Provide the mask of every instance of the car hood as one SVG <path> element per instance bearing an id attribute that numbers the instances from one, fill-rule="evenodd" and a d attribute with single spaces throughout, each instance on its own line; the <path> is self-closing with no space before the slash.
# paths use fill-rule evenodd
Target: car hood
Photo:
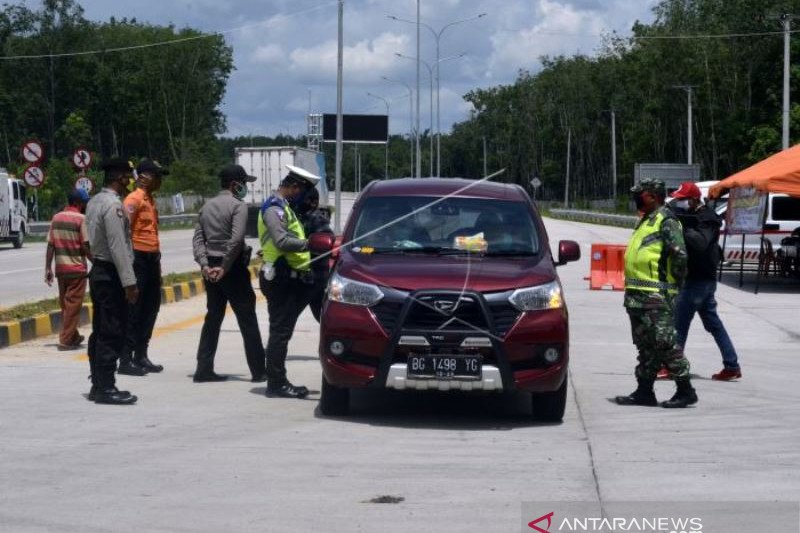
<path id="1" fill-rule="evenodd" d="M 479 292 L 496 292 L 551 282 L 557 277 L 549 252 L 528 258 L 511 258 L 464 256 L 404 255 L 372 255 L 356 254 L 348 251 L 342 254 L 337 272 L 347 278 L 406 291 L 425 290 L 460 290 L 464 288 Z"/>

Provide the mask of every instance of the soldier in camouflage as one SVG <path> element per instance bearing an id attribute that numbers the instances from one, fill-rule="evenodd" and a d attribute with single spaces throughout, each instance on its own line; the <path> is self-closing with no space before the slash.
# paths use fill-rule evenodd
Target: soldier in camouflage
<path id="1" fill-rule="evenodd" d="M 628 245 L 625 256 L 625 287 L 624 304 L 631 322 L 633 341 L 639 353 L 635 374 L 638 382 L 638 389 L 630 395 L 616 397 L 616 402 L 622 405 L 658 406 L 653 387 L 658 370 L 665 365 L 678 390 L 671 399 L 660 404 L 666 408 L 680 408 L 697 403 L 697 395 L 690 382 L 689 363 L 676 339 L 674 320 L 675 299 L 686 276 L 687 256 L 681 224 L 664 205 L 667 190 L 661 180 L 644 179 L 630 190 L 642 216 Z"/>

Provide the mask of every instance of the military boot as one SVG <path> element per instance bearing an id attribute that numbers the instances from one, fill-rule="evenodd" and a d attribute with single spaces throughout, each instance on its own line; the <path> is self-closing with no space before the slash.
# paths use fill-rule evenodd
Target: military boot
<path id="1" fill-rule="evenodd" d="M 689 378 L 683 378 L 681 379 L 676 379 L 677 391 L 669 401 L 662 402 L 661 406 L 665 408 L 684 408 L 698 402 L 698 398 L 695 390 L 692 386 Z"/>
<path id="2" fill-rule="evenodd" d="M 638 379 L 638 386 L 637 390 L 627 396 L 617 396 L 614 400 L 620 405 L 658 406 L 658 404 L 653 387 L 654 383 L 654 379 Z"/>
<path id="3" fill-rule="evenodd" d="M 132 376 L 145 376 L 148 372 L 146 369 L 133 360 L 132 354 L 123 354 L 120 358 L 117 373 Z"/>
<path id="4" fill-rule="evenodd" d="M 148 356 L 147 349 L 142 350 L 144 351 L 137 352 L 136 356 L 134 360 L 139 366 L 149 373 L 158 373 L 163 371 L 164 369 L 163 365 L 158 364 L 154 363 L 150 360 Z"/>

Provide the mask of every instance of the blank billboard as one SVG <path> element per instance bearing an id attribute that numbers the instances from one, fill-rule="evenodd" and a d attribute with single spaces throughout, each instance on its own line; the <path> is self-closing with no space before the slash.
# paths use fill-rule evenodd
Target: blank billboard
<path id="1" fill-rule="evenodd" d="M 351 143 L 386 143 L 388 139 L 388 115 L 355 115 L 347 114 L 343 116 L 343 141 Z M 336 114 L 323 114 L 323 142 L 336 142 Z"/>

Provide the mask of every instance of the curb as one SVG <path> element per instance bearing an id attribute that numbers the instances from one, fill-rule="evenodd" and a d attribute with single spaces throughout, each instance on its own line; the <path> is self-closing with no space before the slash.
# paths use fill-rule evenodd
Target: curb
<path id="1" fill-rule="evenodd" d="M 55 310 L 48 313 L 9 322 L 0 323 L 0 349 L 41 337 L 57 334 L 61 327 L 61 310 Z M 167 304 L 187 299 L 205 292 L 203 281 L 199 278 L 190 281 L 162 287 L 161 292 L 161 304 Z M 91 303 L 87 303 L 82 306 L 80 314 L 79 326 L 85 326 L 91 323 L 93 314 L 93 308 Z"/>
<path id="2" fill-rule="evenodd" d="M 52 335 L 58 333 L 62 323 L 60 310 L 55 310 L 48 313 L 9 322 L 0 323 L 0 349 L 41 337 Z M 161 287 L 161 304 L 168 304 L 185 300 L 204 293 L 205 288 L 202 278 L 197 278 L 189 281 Z M 93 313 L 92 303 L 83 304 L 80 314 L 79 327 L 91 324 Z M 257 278 L 259 267 L 249 265 L 248 269 L 251 275 L 251 279 Z"/>

